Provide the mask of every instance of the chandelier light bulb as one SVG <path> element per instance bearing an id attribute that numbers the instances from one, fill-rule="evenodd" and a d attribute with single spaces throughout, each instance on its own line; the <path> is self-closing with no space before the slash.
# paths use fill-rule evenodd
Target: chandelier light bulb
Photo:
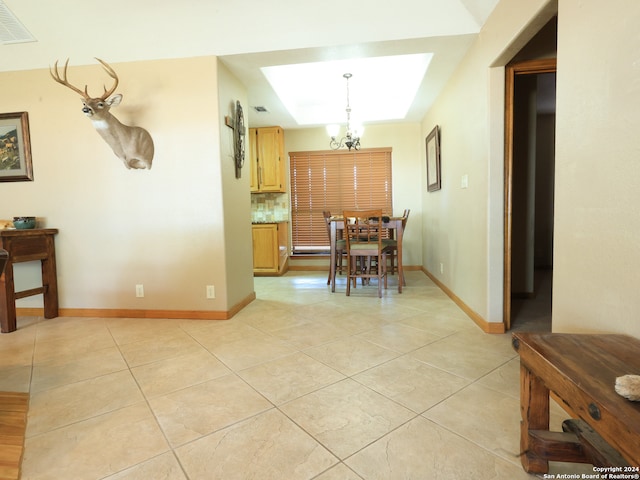
<path id="1" fill-rule="evenodd" d="M 334 138 L 338 135 L 340 130 L 340 126 L 337 124 L 331 124 L 326 126 L 326 129 L 329 136 Z"/>

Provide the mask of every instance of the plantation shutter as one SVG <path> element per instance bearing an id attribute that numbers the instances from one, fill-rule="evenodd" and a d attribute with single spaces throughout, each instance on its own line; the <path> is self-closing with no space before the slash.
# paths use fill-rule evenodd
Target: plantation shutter
<path id="1" fill-rule="evenodd" d="M 382 148 L 353 151 L 336 151 L 290 152 L 291 210 L 292 245 L 294 253 L 320 252 L 329 250 L 329 241 L 326 225 L 322 212 L 327 209 L 333 215 L 341 215 L 344 209 L 362 209 L 381 208 L 384 215 L 391 215 L 393 210 L 392 199 L 392 189 L 391 148 Z"/>

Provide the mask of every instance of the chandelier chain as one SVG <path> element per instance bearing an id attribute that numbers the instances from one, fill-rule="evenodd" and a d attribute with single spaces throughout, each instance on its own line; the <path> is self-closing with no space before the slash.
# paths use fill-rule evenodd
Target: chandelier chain
<path id="1" fill-rule="evenodd" d="M 346 101 L 347 99 L 346 111 L 347 117 L 346 134 L 338 143 L 335 136 L 331 136 L 330 145 L 331 149 L 338 149 L 346 146 L 350 151 L 352 148 L 359 151 L 360 145 L 360 138 L 351 131 L 350 116 L 351 112 L 350 101 L 349 78 L 353 77 L 351 73 L 346 73 L 342 76 L 346 79 Z"/>

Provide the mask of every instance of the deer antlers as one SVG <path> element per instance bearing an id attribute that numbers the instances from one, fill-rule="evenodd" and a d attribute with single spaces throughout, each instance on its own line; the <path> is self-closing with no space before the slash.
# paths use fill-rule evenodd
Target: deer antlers
<path id="1" fill-rule="evenodd" d="M 67 59 L 63 68 L 62 77 L 58 71 L 58 61 L 55 62 L 53 71 L 50 67 L 50 74 L 56 82 L 69 88 L 79 94 L 86 99 L 92 98 L 89 96 L 86 84 L 83 91 L 69 83 L 67 79 L 67 71 L 69 59 Z M 99 98 L 104 101 L 115 91 L 118 85 L 119 81 L 117 74 L 109 64 L 98 58 L 95 59 L 101 63 L 108 75 L 115 80 L 113 86 L 108 91 L 105 85 L 104 87 L 104 94 Z"/>

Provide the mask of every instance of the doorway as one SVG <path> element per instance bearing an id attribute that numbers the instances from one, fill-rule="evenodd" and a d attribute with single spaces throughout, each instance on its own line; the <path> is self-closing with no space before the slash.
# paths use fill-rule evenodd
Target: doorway
<path id="1" fill-rule="evenodd" d="M 505 180 L 504 320 L 506 329 L 551 331 L 551 315 L 553 264 L 553 207 L 555 159 L 555 93 L 556 59 L 546 59 L 515 63 L 506 67 Z"/>

